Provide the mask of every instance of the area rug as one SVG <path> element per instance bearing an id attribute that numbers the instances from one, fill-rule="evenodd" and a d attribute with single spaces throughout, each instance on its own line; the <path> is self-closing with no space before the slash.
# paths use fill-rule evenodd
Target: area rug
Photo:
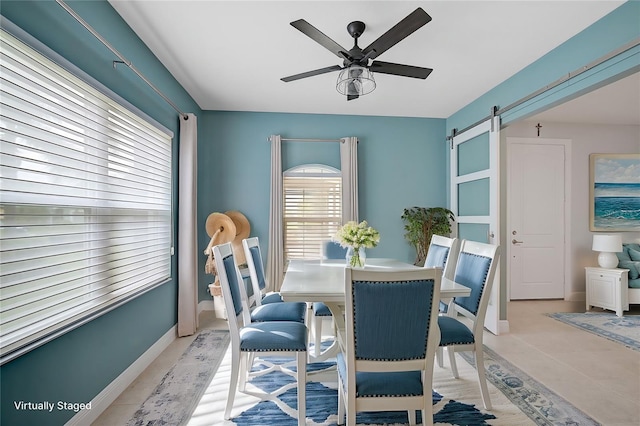
<path id="1" fill-rule="evenodd" d="M 485 361 L 492 404 L 491 412 L 483 409 L 473 358 L 470 353 L 456 353 L 460 379 L 453 379 L 446 361 L 445 368 L 435 367 L 433 384 L 434 422 L 440 425 L 496 426 L 527 425 L 598 425 L 598 423 L 547 388 L 533 379 L 488 348 L 485 348 Z M 271 401 L 255 402 L 246 409 L 232 418 L 232 422 L 226 423 L 240 426 L 259 425 L 296 425 L 296 388 L 287 391 L 280 398 L 284 404 Z M 337 424 L 337 391 L 334 384 L 329 383 L 309 382 L 307 386 L 307 425 L 332 426 Z M 357 425 L 407 425 L 408 420 L 405 412 L 379 412 L 375 413 L 357 413 Z M 252 385 L 261 390 L 271 390 L 293 381 L 292 377 L 274 372 L 252 380 Z M 310 370 L 326 368 L 328 364 L 310 365 Z"/>
<path id="2" fill-rule="evenodd" d="M 570 425 L 577 426 L 596 425 L 600 424 L 539 382 L 534 379 L 489 348 L 484 345 L 484 362 L 488 382 L 493 385 L 510 401 L 536 425 Z M 471 352 L 460 352 L 459 355 L 475 368 L 475 360 Z"/>
<path id="3" fill-rule="evenodd" d="M 554 313 L 546 314 L 550 317 L 565 323 L 608 339 L 623 345 L 628 348 L 638 351 L 640 351 L 640 315 L 630 315 L 619 317 L 612 313 L 599 313 L 589 312 L 587 313 Z"/>
<path id="4" fill-rule="evenodd" d="M 224 357 L 229 344 L 230 338 L 229 332 L 225 330 L 202 330 L 185 351 L 177 362 L 164 377 L 160 383 L 128 422 L 128 426 L 168 425 L 175 426 L 186 424 L 191 417 L 201 398 L 211 381 Z"/>

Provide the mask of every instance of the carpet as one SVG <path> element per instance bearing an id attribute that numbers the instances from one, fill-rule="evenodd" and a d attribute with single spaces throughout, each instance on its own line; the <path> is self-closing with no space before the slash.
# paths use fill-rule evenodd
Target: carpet
<path id="1" fill-rule="evenodd" d="M 445 355 L 445 368 L 435 367 L 433 384 L 434 422 L 441 425 L 481 426 L 488 425 L 500 426 L 527 425 L 599 425 L 594 420 L 508 362 L 490 349 L 485 347 L 485 364 L 493 408 L 490 412 L 483 409 L 473 358 L 470 353 L 456 353 L 460 379 L 453 379 Z M 294 387 L 280 397 L 286 406 L 270 401 L 246 401 L 238 407 L 234 407 L 232 421 L 223 424 L 243 426 L 268 425 L 295 425 L 296 392 Z M 307 386 L 307 425 L 332 426 L 337 424 L 337 391 L 334 383 L 309 382 Z M 357 425 L 402 425 L 409 424 L 405 412 L 382 412 L 378 413 L 357 413 Z M 269 391 L 294 380 L 290 377 L 276 371 L 254 379 L 251 384 L 258 389 Z M 328 367 L 328 363 L 309 365 L 309 371 Z M 207 424 L 193 419 L 190 425 Z"/>
<path id="2" fill-rule="evenodd" d="M 524 372 L 486 346 L 484 346 L 484 363 L 488 382 L 494 386 L 512 403 L 536 425 L 560 425 L 587 426 L 598 425 L 600 424 L 560 396 L 532 378 Z M 471 352 L 460 352 L 459 354 L 468 364 L 475 367 L 475 360 Z"/>
<path id="3" fill-rule="evenodd" d="M 201 398 L 211 381 L 224 357 L 230 341 L 229 331 L 224 330 L 202 330 L 175 364 L 163 378 L 161 382 L 136 412 L 130 420 L 128 426 L 168 425 L 175 426 L 186 424 L 190 419 Z"/>
<path id="4" fill-rule="evenodd" d="M 550 317 L 565 323 L 605 338 L 625 346 L 636 351 L 640 351 L 640 315 L 630 315 L 619 317 L 612 313 L 597 313 L 590 312 L 586 313 L 556 313 L 546 314 Z"/>

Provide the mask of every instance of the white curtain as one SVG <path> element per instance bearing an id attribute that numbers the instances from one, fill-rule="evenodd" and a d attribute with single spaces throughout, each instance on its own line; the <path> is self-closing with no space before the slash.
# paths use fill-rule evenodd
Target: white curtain
<path id="1" fill-rule="evenodd" d="M 342 207 L 343 211 L 342 215 L 343 223 L 350 221 L 358 221 L 358 170 L 357 149 L 358 141 L 357 137 L 347 137 L 341 139 L 340 146 L 341 171 L 342 177 Z"/>
<path id="2" fill-rule="evenodd" d="M 282 283 L 284 272 L 283 260 L 284 256 L 283 241 L 283 185 L 281 148 L 282 144 L 280 135 L 270 135 L 271 151 L 270 203 L 269 226 L 269 237 L 267 263 L 266 271 L 267 279 L 270 291 L 278 291 Z"/>
<path id="3" fill-rule="evenodd" d="M 189 113 L 186 118 L 180 117 L 179 159 L 178 238 L 178 337 L 192 335 L 196 332 L 198 325 L 197 305 L 198 301 L 198 276 L 197 272 L 198 264 L 197 241 L 197 118 L 194 114 Z"/>

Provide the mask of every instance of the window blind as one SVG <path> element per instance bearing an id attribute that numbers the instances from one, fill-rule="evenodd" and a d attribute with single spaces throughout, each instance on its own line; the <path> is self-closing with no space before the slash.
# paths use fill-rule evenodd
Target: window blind
<path id="1" fill-rule="evenodd" d="M 171 136 L 2 30 L 0 34 L 2 46 L 0 61 L 0 257 L 0 356 L 4 362 L 40 342 L 112 308 L 167 280 L 171 273 Z"/>
<path id="2" fill-rule="evenodd" d="M 331 239 L 342 224 L 341 192 L 342 180 L 340 171 L 326 166 L 315 165 L 297 166 L 285 172 L 283 176 L 284 204 L 284 246 L 285 260 L 296 259 L 322 258 L 322 243 Z"/>

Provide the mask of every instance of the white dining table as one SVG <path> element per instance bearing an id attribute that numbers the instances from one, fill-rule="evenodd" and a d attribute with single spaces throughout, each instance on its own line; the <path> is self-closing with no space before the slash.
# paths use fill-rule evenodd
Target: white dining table
<path id="1" fill-rule="evenodd" d="M 309 362 L 318 362 L 323 361 L 336 355 L 340 349 L 340 340 L 345 329 L 344 316 L 345 292 L 345 280 L 344 273 L 346 265 L 344 260 L 340 259 L 332 260 L 291 260 L 287 268 L 282 286 L 279 292 L 284 301 L 307 302 L 324 302 L 331 311 L 336 331 L 336 338 L 330 347 L 322 352 L 317 358 L 309 354 Z M 365 269 L 405 270 L 419 268 L 418 266 L 392 259 L 384 258 L 366 258 Z M 441 280 L 440 299 L 446 299 L 469 296 L 471 290 L 467 287 L 444 278 Z"/>

